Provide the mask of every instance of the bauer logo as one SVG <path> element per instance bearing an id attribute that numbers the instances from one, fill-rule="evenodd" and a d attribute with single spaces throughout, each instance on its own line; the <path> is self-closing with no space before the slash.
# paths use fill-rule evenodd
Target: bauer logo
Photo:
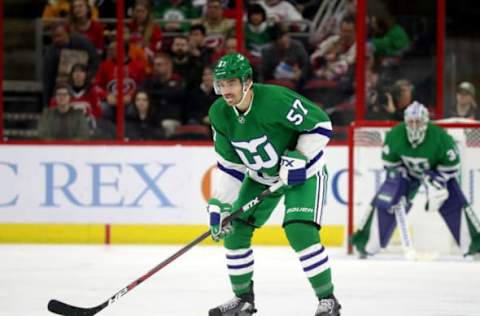
<path id="1" fill-rule="evenodd" d="M 287 214 L 290 213 L 312 213 L 313 211 L 313 209 L 311 208 L 299 207 L 296 207 L 292 208 L 288 208 L 286 212 Z"/>

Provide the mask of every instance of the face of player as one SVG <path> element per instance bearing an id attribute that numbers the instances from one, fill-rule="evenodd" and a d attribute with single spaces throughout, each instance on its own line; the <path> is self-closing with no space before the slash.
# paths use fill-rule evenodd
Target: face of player
<path id="1" fill-rule="evenodd" d="M 218 80 L 217 85 L 221 94 L 228 105 L 233 106 L 237 104 L 242 100 L 243 94 L 243 86 L 239 78 L 233 78 L 235 79 L 222 80 Z"/>
<path id="2" fill-rule="evenodd" d="M 425 126 L 425 122 L 421 119 L 419 118 L 415 118 L 417 119 L 410 119 L 406 121 L 407 127 L 415 131 L 415 130 L 419 130 Z"/>

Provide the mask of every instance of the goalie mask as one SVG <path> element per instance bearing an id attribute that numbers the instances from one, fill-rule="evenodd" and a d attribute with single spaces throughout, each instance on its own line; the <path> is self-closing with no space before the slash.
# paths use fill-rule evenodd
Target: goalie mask
<path id="1" fill-rule="evenodd" d="M 214 89 L 216 94 L 222 95 L 222 85 L 229 80 L 238 78 L 242 86 L 242 98 L 239 104 L 245 99 L 246 93 L 250 87 L 252 83 L 251 81 L 252 77 L 252 68 L 247 58 L 240 54 L 235 53 L 231 54 L 225 55 L 218 61 L 213 70 L 214 84 Z"/>
<path id="2" fill-rule="evenodd" d="M 414 148 L 418 146 L 422 143 L 425 138 L 429 120 L 429 113 L 426 107 L 422 104 L 416 101 L 415 101 L 407 107 L 404 113 L 404 119 L 407 133 L 407 137 L 409 141 Z"/>

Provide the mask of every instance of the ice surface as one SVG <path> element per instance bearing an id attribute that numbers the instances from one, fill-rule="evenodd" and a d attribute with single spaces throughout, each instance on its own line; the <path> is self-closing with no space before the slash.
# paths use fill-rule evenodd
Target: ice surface
<path id="1" fill-rule="evenodd" d="M 0 250 L 0 315 L 13 316 L 50 315 L 46 307 L 49 300 L 55 298 L 77 306 L 90 307 L 99 304 L 178 250 L 182 246 L 83 246 L 1 245 Z M 394 316 L 398 315 L 445 316 L 480 316 L 480 262 L 451 257 L 431 262 L 407 262 L 400 257 L 381 255 L 373 259 L 361 260 L 343 254 L 345 250 L 337 248 L 329 250 L 337 297 L 343 306 L 342 316 Z M 207 315 L 208 309 L 232 298 L 225 267 L 222 247 L 197 246 L 173 262 L 104 310 L 98 315 L 135 316 L 192 316 Z M 260 316 L 313 316 L 316 305 L 316 300 L 293 251 L 285 247 L 254 247 L 255 257 L 255 283 L 256 301 Z"/>

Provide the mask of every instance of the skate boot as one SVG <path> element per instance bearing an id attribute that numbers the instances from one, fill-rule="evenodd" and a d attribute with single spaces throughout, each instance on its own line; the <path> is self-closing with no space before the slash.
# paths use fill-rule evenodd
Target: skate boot
<path id="1" fill-rule="evenodd" d="M 319 304 L 317 308 L 315 316 L 340 316 L 340 312 L 341 306 L 333 295 L 330 296 L 330 297 L 322 299 L 319 300 Z"/>
<path id="2" fill-rule="evenodd" d="M 227 302 L 214 308 L 209 311 L 209 316 L 248 316 L 253 315 L 256 311 L 254 304 L 254 297 L 253 293 L 247 293 L 234 298 Z"/>

